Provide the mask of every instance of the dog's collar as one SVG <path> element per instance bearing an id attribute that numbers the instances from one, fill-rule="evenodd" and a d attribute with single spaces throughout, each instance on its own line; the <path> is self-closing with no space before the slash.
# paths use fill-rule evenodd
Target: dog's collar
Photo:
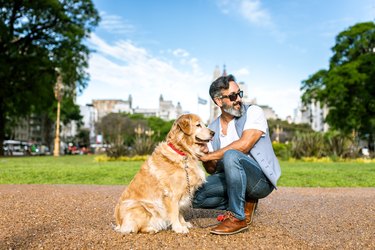
<path id="1" fill-rule="evenodd" d="M 186 156 L 187 155 L 183 152 L 177 149 L 172 143 L 168 143 L 169 148 L 170 147 L 176 152 L 180 155 L 182 156 Z"/>

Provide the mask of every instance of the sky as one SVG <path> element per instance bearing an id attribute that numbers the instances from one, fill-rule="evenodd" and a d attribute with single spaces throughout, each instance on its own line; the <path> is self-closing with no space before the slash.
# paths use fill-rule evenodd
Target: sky
<path id="1" fill-rule="evenodd" d="M 158 109 L 160 94 L 166 100 L 171 100 L 175 106 L 179 101 L 184 111 L 198 114 L 206 121 L 209 117 L 209 105 L 198 104 L 198 97 L 209 100 L 208 88 L 213 80 L 213 72 L 217 66 L 222 71 L 225 64 L 227 74 L 233 74 L 238 82 L 245 82 L 250 100 L 255 98 L 258 105 L 268 105 L 275 111 L 279 118 L 284 119 L 289 115 L 293 117 L 294 111 L 299 105 L 301 93 L 301 82 L 320 69 L 327 69 L 336 35 L 357 23 L 375 21 L 375 0 L 184 0 L 92 0 L 102 19 L 87 42 L 94 52 L 90 54 L 88 71 L 90 75 L 88 86 L 77 98 L 78 104 L 83 105 L 91 103 L 93 99 L 118 99 L 127 100 L 130 94 L 133 100 L 133 107 Z"/>

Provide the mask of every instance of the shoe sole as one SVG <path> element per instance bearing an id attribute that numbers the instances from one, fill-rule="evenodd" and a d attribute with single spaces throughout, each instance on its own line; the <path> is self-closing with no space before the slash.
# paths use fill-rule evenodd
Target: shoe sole
<path id="1" fill-rule="evenodd" d="M 253 222 L 254 215 L 255 215 L 258 204 L 258 201 L 255 205 L 255 207 L 252 212 L 251 216 L 251 220 L 246 224 L 249 225 Z"/>
<path id="2" fill-rule="evenodd" d="M 239 233 L 248 229 L 248 226 L 245 227 L 233 232 L 222 232 L 210 231 L 211 234 L 220 235 L 231 235 Z"/>

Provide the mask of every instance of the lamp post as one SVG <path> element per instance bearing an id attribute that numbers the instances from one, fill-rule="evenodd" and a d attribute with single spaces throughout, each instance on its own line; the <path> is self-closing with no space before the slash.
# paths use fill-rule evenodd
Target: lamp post
<path id="1" fill-rule="evenodd" d="M 54 91 L 55 97 L 57 101 L 57 112 L 56 125 L 55 136 L 54 147 L 54 151 L 53 155 L 55 156 L 59 156 L 60 154 L 60 105 L 62 97 L 62 87 L 63 89 L 62 78 L 60 72 L 58 72 L 58 75 L 56 84 L 54 88 Z"/>

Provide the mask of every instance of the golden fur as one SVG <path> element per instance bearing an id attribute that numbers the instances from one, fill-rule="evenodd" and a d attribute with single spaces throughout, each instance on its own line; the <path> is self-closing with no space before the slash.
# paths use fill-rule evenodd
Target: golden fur
<path id="1" fill-rule="evenodd" d="M 181 116 L 176 120 L 167 136 L 166 142 L 161 142 L 141 168 L 134 178 L 122 194 L 115 209 L 116 226 L 115 230 L 122 233 L 156 233 L 161 230 L 164 230 L 171 226 L 172 230 L 178 233 L 188 233 L 191 224 L 185 220 L 181 212 L 183 209 L 189 207 L 190 203 L 186 173 L 184 168 L 187 167 L 189 179 L 190 189 L 192 193 L 205 182 L 205 174 L 202 168 L 199 166 L 198 157 L 202 155 L 200 144 L 208 142 L 213 136 L 214 132 L 207 128 L 198 116 L 193 114 L 187 114 Z M 186 156 L 181 155 L 169 145 L 170 142 L 176 150 L 183 152 Z"/>

